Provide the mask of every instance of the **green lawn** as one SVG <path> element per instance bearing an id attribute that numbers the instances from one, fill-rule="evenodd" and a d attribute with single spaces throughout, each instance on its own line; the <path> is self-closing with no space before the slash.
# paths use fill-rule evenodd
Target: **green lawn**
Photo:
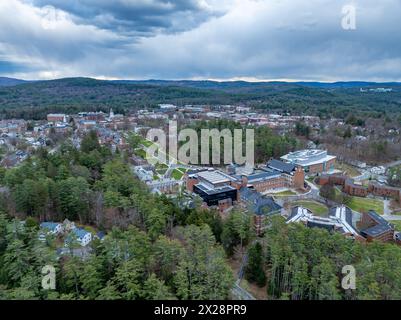
<path id="1" fill-rule="evenodd" d="M 329 210 L 326 206 L 318 202 L 306 200 L 299 200 L 301 201 L 296 201 L 290 204 L 293 206 L 301 206 L 308 209 L 318 216 L 323 216 L 323 217 L 327 216 L 327 214 Z"/>
<path id="2" fill-rule="evenodd" d="M 161 175 L 164 175 L 166 173 L 167 169 L 157 169 L 156 172 Z"/>
<path id="3" fill-rule="evenodd" d="M 380 214 L 383 214 L 384 209 L 382 200 L 371 199 L 369 198 L 355 197 L 351 197 L 351 201 L 346 205 L 349 207 L 353 210 L 355 211 L 362 212 L 368 212 L 369 210 L 373 210 Z"/>
<path id="4" fill-rule="evenodd" d="M 168 165 L 167 165 L 163 163 L 157 163 L 155 168 L 157 169 L 155 170 L 168 169 Z"/>
<path id="5" fill-rule="evenodd" d="M 395 230 L 397 231 L 401 231 L 401 221 L 388 221 L 395 226 Z"/>
<path id="6" fill-rule="evenodd" d="M 134 151 L 135 155 L 136 155 L 143 158 L 144 159 L 146 159 L 146 152 L 142 149 L 137 149 Z"/>
<path id="7" fill-rule="evenodd" d="M 296 195 L 296 193 L 292 191 L 288 190 L 287 190 L 285 191 L 284 191 L 276 193 L 271 193 L 271 195 L 276 196 L 291 196 Z"/>
<path id="8" fill-rule="evenodd" d="M 176 180 L 180 180 L 183 177 L 184 173 L 183 173 L 179 170 L 178 169 L 174 169 L 172 172 L 171 177 Z"/>
<path id="9" fill-rule="evenodd" d="M 164 175 L 166 172 L 168 168 L 168 165 L 161 163 L 157 163 L 155 167 L 157 173 L 161 175 Z"/>

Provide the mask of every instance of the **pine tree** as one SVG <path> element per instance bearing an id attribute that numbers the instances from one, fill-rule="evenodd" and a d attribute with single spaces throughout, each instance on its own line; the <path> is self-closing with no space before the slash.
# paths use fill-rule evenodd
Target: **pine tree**
<path id="1" fill-rule="evenodd" d="M 258 242 L 252 245 L 248 251 L 248 262 L 245 271 L 246 279 L 251 282 L 255 282 L 258 286 L 262 287 L 266 285 L 266 276 L 265 272 L 263 268 L 264 261 L 263 256 L 263 250 L 261 244 Z"/>

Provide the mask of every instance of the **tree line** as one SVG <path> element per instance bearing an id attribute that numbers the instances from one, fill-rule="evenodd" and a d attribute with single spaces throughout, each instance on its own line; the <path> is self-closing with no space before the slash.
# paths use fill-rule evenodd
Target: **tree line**
<path id="1" fill-rule="evenodd" d="M 248 280 L 257 283 L 262 288 L 265 284 L 269 299 L 300 300 L 399 300 L 401 296 L 401 251 L 398 245 L 378 242 L 365 244 L 349 239 L 338 233 L 330 233 L 324 229 L 308 228 L 301 224 L 287 224 L 280 216 L 272 219 L 264 237 L 261 241 L 251 246 L 249 250 L 249 258 L 246 276 Z M 346 276 L 342 272 L 344 266 L 354 266 L 356 274 L 356 290 L 342 288 L 342 279 Z"/>

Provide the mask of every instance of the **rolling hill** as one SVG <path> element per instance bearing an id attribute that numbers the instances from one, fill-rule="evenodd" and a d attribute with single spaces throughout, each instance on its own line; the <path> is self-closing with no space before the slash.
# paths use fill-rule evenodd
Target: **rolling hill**
<path id="1" fill-rule="evenodd" d="M 28 81 L 17 79 L 5 77 L 0 77 L 0 86 L 14 86 L 20 84 L 25 83 Z"/>
<path id="2" fill-rule="evenodd" d="M 240 81 L 226 82 L 204 81 L 173 81 L 153 80 L 139 81 L 131 80 L 107 81 L 88 78 L 68 78 L 53 80 L 28 82 L 21 80 L 6 78 L 0 78 L 0 104 L 1 116 L 7 118 L 13 117 L 31 119 L 43 119 L 48 112 L 60 112 L 73 113 L 85 110 L 90 111 L 100 110 L 107 111 L 112 106 L 116 112 L 126 113 L 133 109 L 157 107 L 159 103 L 171 103 L 179 105 L 194 104 L 244 104 L 275 112 L 282 112 L 294 114 L 317 115 L 325 117 L 345 117 L 349 112 L 367 114 L 376 118 L 386 113 L 401 113 L 401 84 L 397 83 L 341 82 L 331 84 L 314 82 L 303 83 L 271 82 L 250 82 Z M 367 88 L 374 87 L 392 87 L 394 92 L 386 93 L 360 92 L 361 87 Z"/>

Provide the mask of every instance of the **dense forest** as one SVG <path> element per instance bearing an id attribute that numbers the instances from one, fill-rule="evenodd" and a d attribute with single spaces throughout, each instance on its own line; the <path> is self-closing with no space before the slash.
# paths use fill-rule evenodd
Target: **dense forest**
<path id="1" fill-rule="evenodd" d="M 83 110 L 90 111 L 100 110 L 107 111 L 112 106 L 116 112 L 126 113 L 139 108 L 151 108 L 160 103 L 173 103 L 181 106 L 187 104 L 208 104 L 212 105 L 242 103 L 263 110 L 293 114 L 318 115 L 324 118 L 333 117 L 345 118 L 350 112 L 372 117 L 377 117 L 401 113 L 401 86 L 397 84 L 387 84 L 394 91 L 389 93 L 360 92 L 358 86 L 331 86 L 308 85 L 300 83 L 266 82 L 257 83 L 237 82 L 187 81 L 104 81 L 87 78 L 68 78 L 59 80 L 30 82 L 11 86 L 0 87 L 0 106 L 3 118 L 44 119 L 47 113 L 56 112 L 76 113 Z M 362 84 L 368 87 L 375 87 L 374 84 Z"/>
<path id="2" fill-rule="evenodd" d="M 196 130 L 198 137 L 201 137 L 201 130 L 204 129 L 210 129 L 208 130 L 216 129 L 220 132 L 225 129 L 229 129 L 234 137 L 234 129 L 249 129 L 254 129 L 254 136 L 255 142 L 254 146 L 255 152 L 255 163 L 262 163 L 271 158 L 278 158 L 283 155 L 295 150 L 299 146 L 299 142 L 295 137 L 288 135 L 281 136 L 273 132 L 273 130 L 266 126 L 257 126 L 259 127 L 249 126 L 243 127 L 242 125 L 231 120 L 219 119 L 220 120 L 198 121 L 185 126 L 185 128 L 190 128 Z M 246 139 L 245 130 L 243 131 L 243 153 L 245 153 L 246 145 L 245 147 Z M 221 159 L 220 163 L 224 163 L 224 152 L 221 152 Z M 221 150 L 223 150 L 225 140 L 221 139 Z M 211 142 L 209 147 L 212 148 Z M 210 150 L 210 158 L 212 154 Z M 199 155 L 201 154 L 199 149 Z"/>
<path id="3" fill-rule="evenodd" d="M 253 235 L 250 219 L 241 213 L 234 213 L 224 222 L 216 211 L 182 208 L 174 201 L 164 196 L 154 195 L 132 174 L 123 154 L 111 154 L 108 149 L 100 146 L 95 133 L 91 131 L 83 140 L 79 150 L 67 143 L 63 144 L 58 152 L 50 154 L 43 149 L 18 167 L 0 172 L 1 195 L 0 206 L 0 298 L 7 299 L 220 299 L 229 298 L 234 281 L 233 274 L 226 261 L 226 257 L 231 254 L 236 246 L 245 245 Z M 103 230 L 108 234 L 104 241 L 95 240 L 91 244 L 93 251 L 89 259 L 84 260 L 71 254 L 57 257 L 56 250 L 60 245 L 60 239 L 50 236 L 43 243 L 38 237 L 40 221 L 63 221 L 65 217 L 90 230 Z M 40 285 L 41 269 L 44 265 L 54 265 L 57 271 L 57 291 L 44 291 Z"/>
<path id="4" fill-rule="evenodd" d="M 342 299 L 359 300 L 374 300 L 401 299 L 401 250 L 397 245 L 378 242 L 363 244 L 346 238 L 342 235 L 337 233 L 330 233 L 324 229 L 308 228 L 301 224 L 286 224 L 281 217 L 277 217 L 272 220 L 264 238 L 250 247 L 248 266 L 246 273 L 247 279 L 258 284 L 262 287 L 266 284 L 268 295 L 271 299 L 312 300 L 338 300 Z M 355 280 L 356 290 L 342 289 L 342 279 L 346 276 L 342 272 L 344 266 L 354 266 L 356 278 Z"/>

